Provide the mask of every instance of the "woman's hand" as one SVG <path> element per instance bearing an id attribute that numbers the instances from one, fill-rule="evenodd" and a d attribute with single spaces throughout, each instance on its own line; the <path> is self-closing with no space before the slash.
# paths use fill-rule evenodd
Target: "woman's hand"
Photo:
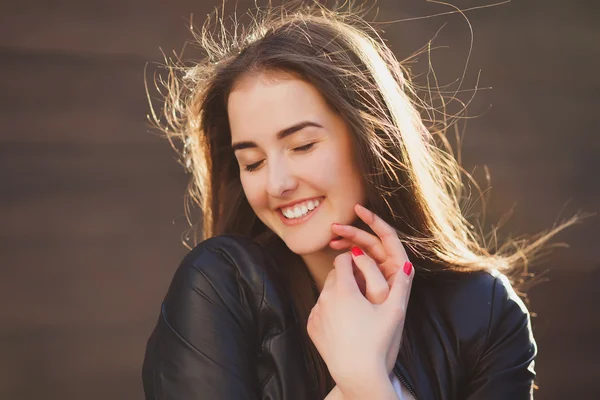
<path id="1" fill-rule="evenodd" d="M 354 241 L 347 239 L 339 247 L 348 246 L 355 243 L 380 256 L 381 266 L 355 246 L 351 254 L 345 253 L 337 257 L 333 269 L 328 276 L 318 301 L 310 315 L 307 327 L 308 333 L 327 365 L 335 381 L 341 388 L 356 387 L 357 382 L 364 387 L 366 379 L 376 379 L 376 374 L 383 373 L 387 376 L 393 367 L 398 354 L 413 273 L 411 264 L 407 261 L 406 254 L 394 230 L 382 220 L 366 209 L 357 207 L 357 213 L 379 236 L 379 243 L 374 243 L 369 234 L 361 230 L 347 230 L 339 224 L 335 230 L 340 236 L 354 239 Z M 359 289 L 360 279 L 355 279 L 352 270 L 354 262 L 363 280 L 362 285 L 363 297 Z M 387 274 L 383 274 L 384 268 Z"/>
<path id="2" fill-rule="evenodd" d="M 395 275 L 388 297 L 380 304 L 373 304 L 361 294 L 352 271 L 353 255 L 347 252 L 336 257 L 334 268 L 329 274 L 319 298 L 309 317 L 307 327 L 308 334 L 326 363 L 333 378 L 343 393 L 356 395 L 369 388 L 369 383 L 381 382 L 381 377 L 390 375 L 386 364 L 388 351 L 392 346 L 398 327 L 403 325 L 405 312 L 412 275 L 402 272 Z M 367 287 L 369 284 L 369 276 L 367 275 Z"/>
<path id="3" fill-rule="evenodd" d="M 369 233 L 356 227 L 350 225 L 332 224 L 332 232 L 342 238 L 338 240 L 331 240 L 330 247 L 337 250 L 341 250 L 353 246 L 357 246 L 364 250 L 374 259 L 388 283 L 395 274 L 404 267 L 409 260 L 403 245 L 397 235 L 396 230 L 371 211 L 356 203 L 354 209 L 358 217 L 372 229 L 375 235 Z"/>
<path id="4" fill-rule="evenodd" d="M 332 225 L 332 231 L 343 239 L 331 241 L 330 247 L 340 250 L 352 246 L 355 264 L 355 277 L 361 291 L 372 304 L 381 304 L 387 297 L 394 278 L 398 273 L 412 274 L 412 267 L 405 250 L 396 232 L 392 227 L 371 211 L 357 204 L 355 207 L 355 211 L 359 218 L 367 224 L 377 236 L 371 234 L 353 226 L 336 224 Z M 386 369 L 389 374 L 393 367 L 400 349 L 404 318 L 394 334 L 394 338 L 388 351 L 386 359 Z M 408 302 L 410 289 L 410 284 L 405 295 Z M 363 248 L 369 255 L 361 255 Z"/>

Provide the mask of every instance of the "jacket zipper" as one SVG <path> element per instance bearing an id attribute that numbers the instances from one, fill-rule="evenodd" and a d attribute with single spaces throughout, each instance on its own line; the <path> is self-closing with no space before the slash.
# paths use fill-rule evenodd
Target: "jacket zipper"
<path id="1" fill-rule="evenodd" d="M 394 366 L 393 370 L 395 374 L 403 385 L 404 385 L 414 398 L 416 400 L 418 400 L 418 397 L 412 388 L 401 374 L 399 370 L 398 370 L 396 366 Z"/>

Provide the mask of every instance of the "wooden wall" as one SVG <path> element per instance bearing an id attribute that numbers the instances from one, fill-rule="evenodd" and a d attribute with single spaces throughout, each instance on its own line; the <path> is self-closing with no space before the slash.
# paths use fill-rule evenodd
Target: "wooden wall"
<path id="1" fill-rule="evenodd" d="M 185 0 L 59 1 L 23 1 L 0 6 L 0 399 L 142 399 L 140 368 L 145 344 L 172 273 L 186 251 L 179 238 L 184 229 L 183 196 L 187 180 L 167 142 L 149 131 L 143 79 L 145 63 L 160 61 L 160 50 L 178 50 L 189 37 L 185 24 L 192 12 L 198 24 L 214 2 Z M 600 81 L 600 8 L 596 2 L 513 1 L 509 4 L 467 13 L 476 37 L 465 86 L 470 88 L 481 70 L 480 89 L 469 114 L 484 114 L 469 122 L 464 147 L 465 166 L 489 165 L 493 186 L 489 217 L 492 222 L 515 205 L 515 213 L 506 228 L 517 234 L 532 233 L 550 227 L 555 219 L 571 215 L 577 208 L 596 213 L 600 209 L 598 112 Z M 550 269 L 549 280 L 530 291 L 538 343 L 539 399 L 598 398 L 600 324 L 598 318 L 600 275 L 598 248 L 600 228 L 597 217 L 559 236 L 572 247 L 555 252 L 541 268 Z M 469 45 L 469 28 L 458 15 L 389 24 L 385 36 L 401 59 L 423 45 L 445 23 L 437 44 L 451 46 L 433 52 L 433 64 L 445 83 L 460 76 Z M 379 20 L 411 18 L 450 10 L 421 0 L 381 0 Z M 463 8 L 487 3 L 483 1 L 451 1 Z M 416 73 L 427 72 L 423 59 L 412 67 Z M 239 0 L 240 11 L 252 2 Z"/>

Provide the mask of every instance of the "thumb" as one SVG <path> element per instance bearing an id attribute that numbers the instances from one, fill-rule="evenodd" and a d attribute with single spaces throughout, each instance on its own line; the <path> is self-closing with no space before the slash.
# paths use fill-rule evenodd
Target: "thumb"
<path id="1" fill-rule="evenodd" d="M 337 256 L 334 261 L 334 265 L 336 281 L 343 287 L 347 290 L 352 292 L 356 291 L 360 293 L 356 280 L 354 276 L 352 262 L 352 256 L 348 251 Z"/>
<path id="2" fill-rule="evenodd" d="M 396 310 L 401 310 L 401 315 L 398 316 L 403 318 L 407 307 L 414 274 L 414 269 L 412 263 L 406 261 L 403 267 L 397 271 L 394 277 L 392 286 L 388 297 L 384 303 L 386 306 Z"/>

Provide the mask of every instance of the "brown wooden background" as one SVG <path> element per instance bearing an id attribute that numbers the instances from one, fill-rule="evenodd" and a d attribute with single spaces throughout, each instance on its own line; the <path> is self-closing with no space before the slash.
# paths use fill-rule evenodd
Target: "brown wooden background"
<path id="1" fill-rule="evenodd" d="M 160 61 L 160 49 L 179 49 L 189 36 L 185 24 L 192 12 L 197 22 L 218 2 L 181 0 L 63 1 L 22 0 L 0 4 L 0 399 L 142 399 L 140 368 L 146 339 L 154 324 L 160 302 L 176 266 L 186 251 L 179 239 L 185 226 L 182 208 L 186 179 L 167 143 L 148 131 L 143 76 L 145 62 Z M 469 85 L 482 69 L 481 87 L 494 87 L 478 93 L 470 114 L 486 113 L 469 124 L 463 151 L 466 166 L 487 164 L 492 172 L 493 189 L 489 220 L 497 220 L 503 212 L 516 205 L 508 230 L 518 234 L 548 229 L 557 217 L 571 215 L 575 210 L 600 211 L 598 115 L 600 107 L 600 3 L 592 1 L 516 0 L 507 5 L 467 13 L 475 32 L 474 50 L 468 74 Z M 543 266 L 551 280 L 531 290 L 535 332 L 540 347 L 538 399 L 600 398 L 600 327 L 599 316 L 600 258 L 597 254 L 600 228 L 598 217 L 559 236 L 572 247 L 557 251 Z M 446 22 L 437 44 L 451 46 L 434 53 L 434 63 L 445 82 L 459 76 L 469 43 L 468 27 L 457 15 L 392 24 L 386 28 L 386 37 L 401 59 L 425 43 Z M 449 10 L 421 0 L 380 1 L 380 20 L 415 17 Z M 487 1 L 452 1 L 462 7 L 481 5 Z M 416 72 L 426 71 L 423 63 L 414 66 Z M 239 9 L 252 2 L 239 0 Z"/>

